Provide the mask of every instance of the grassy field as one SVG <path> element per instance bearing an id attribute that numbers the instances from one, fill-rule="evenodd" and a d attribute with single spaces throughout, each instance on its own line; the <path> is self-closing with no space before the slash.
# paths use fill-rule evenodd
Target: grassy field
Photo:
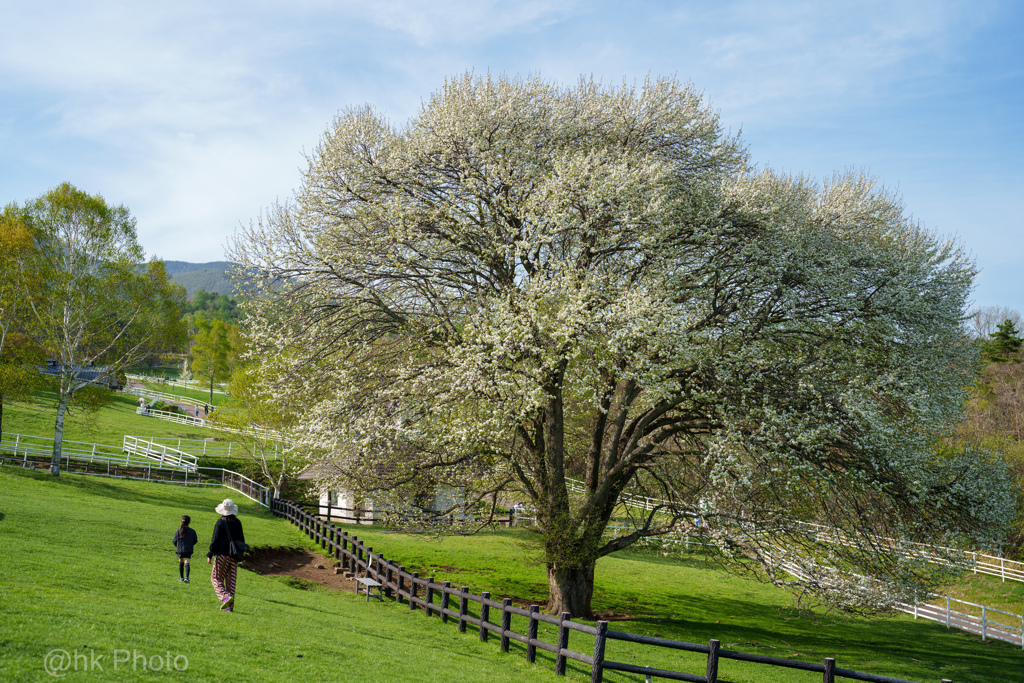
<path id="1" fill-rule="evenodd" d="M 55 479 L 42 473 L 0 467 L 0 614 L 0 681 L 53 681 L 45 669 L 47 653 L 59 649 L 71 654 L 72 670 L 62 680 L 116 680 L 275 681 L 509 681 L 555 681 L 554 674 L 498 651 L 433 620 L 387 605 L 369 604 L 350 593 L 297 589 L 282 580 L 240 571 L 235 613 L 221 613 L 215 601 L 203 552 L 197 552 L 192 584 L 179 583 L 171 537 L 182 513 L 191 514 L 203 547 L 217 516 L 212 508 L 224 497 L 226 489 L 189 488 L 70 475 Z M 294 528 L 245 502 L 240 505 L 248 542 L 263 545 L 295 545 L 301 542 Z"/>
<path id="2" fill-rule="evenodd" d="M 65 417 L 64 438 L 70 440 L 115 445 L 121 444 L 123 435 L 203 439 L 214 435 L 212 430 L 178 424 L 136 414 L 138 397 L 116 393 L 111 395 L 112 404 L 92 413 L 72 409 Z M 41 392 L 30 402 L 11 402 L 4 405 L 3 431 L 52 438 L 56 416 L 56 395 L 51 392 Z"/>
<path id="3" fill-rule="evenodd" d="M 977 637 L 905 615 L 893 615 L 868 619 L 796 610 L 788 593 L 725 573 L 697 555 L 683 561 L 627 551 L 599 560 L 595 584 L 594 610 L 632 615 L 632 619 L 613 622 L 611 629 L 700 643 L 719 638 L 724 648 L 820 663 L 826 655 L 837 658 L 837 666 L 918 681 L 1024 681 L 1024 652 L 1006 643 L 983 642 Z M 347 530 L 389 557 L 399 558 L 409 570 L 476 591 L 517 598 L 516 602 L 543 604 L 547 596 L 545 569 L 536 545 L 520 530 L 502 530 L 472 537 L 435 539 L 350 525 Z M 607 659 L 701 673 L 700 659 L 610 641 Z M 818 675 L 724 661 L 719 674 L 728 680 L 758 682 L 781 681 L 808 682 L 820 680 Z M 623 675 L 608 673 L 606 681 L 635 680 Z M 576 676 L 585 678 L 583 669 L 576 667 Z"/>
<path id="4" fill-rule="evenodd" d="M 226 402 L 227 398 L 223 393 L 213 393 L 213 403 L 210 403 L 210 392 L 206 390 L 190 388 L 163 383 L 145 382 L 141 382 L 142 385 L 152 390 L 161 392 L 177 396 L 181 396 L 212 405 L 220 406 L 222 403 Z"/>
<path id="5" fill-rule="evenodd" d="M 391 604 L 369 606 L 347 593 L 296 589 L 292 582 L 241 572 L 239 610 L 231 616 L 217 611 L 201 556 L 190 587 L 177 583 L 171 536 L 181 513 L 191 514 L 202 541 L 208 541 L 216 502 L 233 493 L 225 489 L 190 488 L 67 475 L 59 479 L 6 466 L 0 469 L 0 630 L 0 680 L 49 680 L 42 659 L 52 649 L 105 654 L 104 678 L 137 680 L 138 669 L 111 671 L 114 650 L 181 654 L 189 659 L 188 677 L 197 680 L 462 680 L 552 680 L 550 656 L 539 654 L 540 665 L 527 665 L 522 655 L 500 655 L 496 642 L 480 645 L 474 636 Z M 694 642 L 718 638 L 725 648 L 817 662 L 832 655 L 841 667 L 921 681 L 1024 681 L 1024 652 L 1005 643 L 993 642 L 901 615 L 869 620 L 795 610 L 789 594 L 726 574 L 696 555 L 679 561 L 643 553 L 620 553 L 599 562 L 594 603 L 596 610 L 630 615 L 611 628 Z M 529 531 L 505 529 L 472 537 L 436 539 L 361 526 L 348 528 L 376 549 L 422 575 L 520 602 L 543 604 L 547 594 L 544 564 Z M 203 439 L 209 432 L 134 415 L 134 397 L 116 396 L 113 405 L 93 415 L 73 415 L 68 422 L 68 439 L 119 444 L 121 433 Z M 953 596 L 1021 613 L 1024 585 L 970 575 L 949 590 Z M 243 511 L 249 541 L 256 545 L 310 545 L 294 527 L 247 504 Z M 611 642 L 608 659 L 701 673 L 700 658 Z M 53 410 L 37 403 L 6 405 L 4 431 L 44 435 L 52 433 Z M 723 662 L 721 676 L 742 683 L 819 681 L 820 675 Z M 569 663 L 569 680 L 588 680 L 589 670 Z M 576 633 L 570 646 L 584 653 L 592 645 Z M 69 673 L 68 680 L 93 680 L 94 672 Z M 606 681 L 634 681 L 638 678 L 608 672 Z M 239 657 L 242 665 L 228 665 L 227 657 Z"/>

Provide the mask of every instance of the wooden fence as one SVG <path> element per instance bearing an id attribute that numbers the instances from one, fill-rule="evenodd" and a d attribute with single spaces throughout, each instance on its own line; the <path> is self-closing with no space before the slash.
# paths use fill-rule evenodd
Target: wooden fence
<path id="1" fill-rule="evenodd" d="M 591 683 L 601 683 L 604 671 L 619 671 L 657 678 L 704 683 L 730 683 L 718 675 L 721 660 L 731 660 L 820 673 L 824 683 L 833 683 L 840 678 L 877 683 L 914 683 L 906 680 L 838 668 L 832 657 L 820 664 L 721 649 L 719 640 L 711 639 L 708 644 L 690 643 L 609 630 L 607 621 L 599 621 L 593 626 L 572 621 L 568 612 L 556 617 L 541 613 L 538 605 L 532 605 L 527 609 L 513 606 L 511 598 L 492 599 L 490 593 L 470 594 L 467 586 L 453 587 L 450 582 L 435 582 L 433 577 L 422 578 L 358 540 L 304 509 L 304 504 L 274 498 L 270 506 L 272 513 L 290 520 L 331 556 L 340 561 L 342 569 L 380 582 L 385 596 L 407 604 L 410 611 L 421 609 L 426 616 L 438 616 L 442 622 L 455 621 L 461 633 L 472 627 L 481 641 L 487 642 L 491 633 L 499 638 L 501 651 L 508 652 L 511 640 L 525 645 L 527 661 L 535 663 L 538 649 L 554 654 L 555 673 L 564 676 L 568 659 L 590 666 Z M 619 641 L 706 655 L 706 666 L 703 675 L 662 669 L 608 660 L 605 656 L 607 641 Z M 574 632 L 593 638 L 593 646 L 584 652 L 570 649 L 570 634 Z M 540 637 L 540 623 L 554 627 L 555 642 L 547 642 Z M 518 632 L 511 627 L 513 615 L 526 619 L 526 633 Z M 471 611 L 470 603 L 477 606 Z"/>

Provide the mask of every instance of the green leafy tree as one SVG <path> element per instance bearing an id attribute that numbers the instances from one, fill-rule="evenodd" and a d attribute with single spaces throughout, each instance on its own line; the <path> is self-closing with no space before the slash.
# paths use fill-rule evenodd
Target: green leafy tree
<path id="1" fill-rule="evenodd" d="M 339 479 L 402 521 L 484 525 L 501 500 L 528 500 L 534 507 L 548 570 L 549 610 L 589 618 L 597 559 L 703 516 L 729 565 L 846 609 L 878 610 L 936 584 L 930 565 L 879 544 L 876 537 L 985 544 L 999 536 L 1013 513 L 1006 473 L 985 454 L 936 450 L 936 440 L 957 421 L 974 370 L 974 350 L 960 334 L 975 267 L 957 244 L 930 234 L 906 216 L 898 199 L 858 174 L 839 175 L 821 184 L 749 168 L 741 142 L 723 133 L 717 116 L 692 89 L 670 79 L 614 88 L 583 80 L 572 88 L 535 80 L 467 76 L 446 83 L 405 126 L 395 127 L 368 107 L 342 113 L 311 156 L 295 205 L 278 206 L 236 238 L 231 255 L 249 277 L 245 306 L 254 356 L 275 358 L 286 369 L 272 385 L 275 400 L 303 406 L 301 434 L 310 447 L 326 450 Z M 632 528 L 614 539 L 604 535 L 625 494 L 646 495 L 664 501 L 648 512 L 629 507 Z M 803 521 L 843 529 L 843 544 L 809 535 Z M 416 509 L 439 489 L 452 493 L 444 510 Z M 800 579 L 785 574 L 783 562 L 801 564 Z"/>
<path id="2" fill-rule="evenodd" d="M 224 294 L 211 293 L 200 289 L 186 306 L 186 314 L 191 314 L 194 318 L 208 320 L 217 319 L 229 324 L 239 324 L 241 317 L 241 311 L 235 298 Z"/>
<path id="3" fill-rule="evenodd" d="M 241 364 L 233 371 L 229 384 L 229 398 L 224 410 L 217 412 L 213 420 L 213 427 L 226 426 L 235 430 L 231 437 L 247 445 L 252 460 L 264 479 L 274 490 L 274 497 L 280 497 L 283 489 L 295 480 L 308 463 L 308 459 L 294 431 L 301 426 L 297 416 L 302 408 L 276 399 L 271 390 L 273 385 L 266 376 L 274 371 L 275 362 Z"/>
<path id="4" fill-rule="evenodd" d="M 230 376 L 236 355 L 233 351 L 232 340 L 236 333 L 231 330 L 237 326 L 226 324 L 218 319 L 207 320 L 199 318 L 194 321 L 195 329 L 191 351 L 190 371 L 198 378 L 209 383 L 210 405 L 214 404 L 214 385 L 219 382 L 225 382 Z"/>
<path id="5" fill-rule="evenodd" d="M 1007 319 L 998 325 L 996 330 L 984 344 L 982 350 L 982 357 L 989 362 L 1007 362 L 1019 360 L 1019 354 L 1023 340 L 1018 334 L 1014 323 L 1011 319 Z"/>
<path id="6" fill-rule="evenodd" d="M 135 220 L 125 206 L 110 206 L 101 196 L 84 193 L 66 182 L 25 205 L 21 210 L 34 241 L 34 252 L 30 267 L 35 279 L 22 283 L 22 293 L 31 311 L 30 336 L 56 361 L 58 396 L 51 473 L 59 475 L 65 413 L 73 396 L 88 387 L 110 382 L 121 369 L 137 363 L 154 349 L 183 342 L 181 319 L 185 295 L 184 289 L 170 282 L 161 262 L 144 263 L 144 252 L 137 242 Z"/>

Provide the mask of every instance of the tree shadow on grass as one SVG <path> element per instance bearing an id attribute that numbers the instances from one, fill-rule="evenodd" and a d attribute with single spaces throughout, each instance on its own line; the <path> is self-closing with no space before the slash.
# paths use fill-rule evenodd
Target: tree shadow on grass
<path id="1" fill-rule="evenodd" d="M 940 624 L 889 617 L 869 618 L 817 613 L 799 614 L 780 609 L 774 618 L 765 607 L 757 602 L 716 598 L 706 604 L 695 598 L 679 599 L 676 606 L 685 612 L 687 604 L 706 617 L 689 618 L 676 616 L 669 618 L 644 616 L 616 625 L 612 629 L 706 645 L 711 638 L 719 640 L 723 649 L 820 663 L 827 657 L 837 657 L 837 666 L 880 674 L 899 666 L 924 666 L 959 681 L 984 681 L 1007 680 L 1006 673 L 1024 668 L 1024 653 L 1012 644 L 993 641 L 982 643 L 979 637 L 957 631 L 948 631 Z M 844 651 L 860 651 L 849 655 L 840 654 Z M 671 656 L 659 653 L 659 659 Z"/>

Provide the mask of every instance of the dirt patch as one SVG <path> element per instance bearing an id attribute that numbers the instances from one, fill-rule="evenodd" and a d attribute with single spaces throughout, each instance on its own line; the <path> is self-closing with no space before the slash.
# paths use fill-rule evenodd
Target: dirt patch
<path id="1" fill-rule="evenodd" d="M 329 589 L 354 592 L 357 585 L 355 579 L 346 578 L 343 573 L 335 574 L 335 565 L 341 565 L 337 561 L 303 548 L 263 548 L 254 548 L 239 567 L 262 575 L 291 577 L 321 585 Z"/>
<path id="2" fill-rule="evenodd" d="M 311 582 L 333 590 L 356 592 L 357 583 L 354 578 L 346 578 L 343 573 L 335 573 L 336 566 L 340 566 L 340 562 L 303 548 L 291 547 L 258 547 L 251 550 L 241 568 L 263 575 L 272 576 L 290 577 L 297 580 L 288 584 L 301 589 L 304 583 Z M 606 611 L 594 613 L 597 619 L 609 621 L 624 621 L 633 619 L 637 616 L 621 612 Z M 513 605 L 528 610 L 531 604 L 538 604 L 542 612 L 547 609 L 547 601 L 532 601 L 520 598 L 512 597 Z M 447 567 L 437 567 L 449 572 L 457 572 L 457 568 Z M 434 601 L 440 602 L 439 595 Z M 410 572 L 416 568 L 409 568 Z"/>

